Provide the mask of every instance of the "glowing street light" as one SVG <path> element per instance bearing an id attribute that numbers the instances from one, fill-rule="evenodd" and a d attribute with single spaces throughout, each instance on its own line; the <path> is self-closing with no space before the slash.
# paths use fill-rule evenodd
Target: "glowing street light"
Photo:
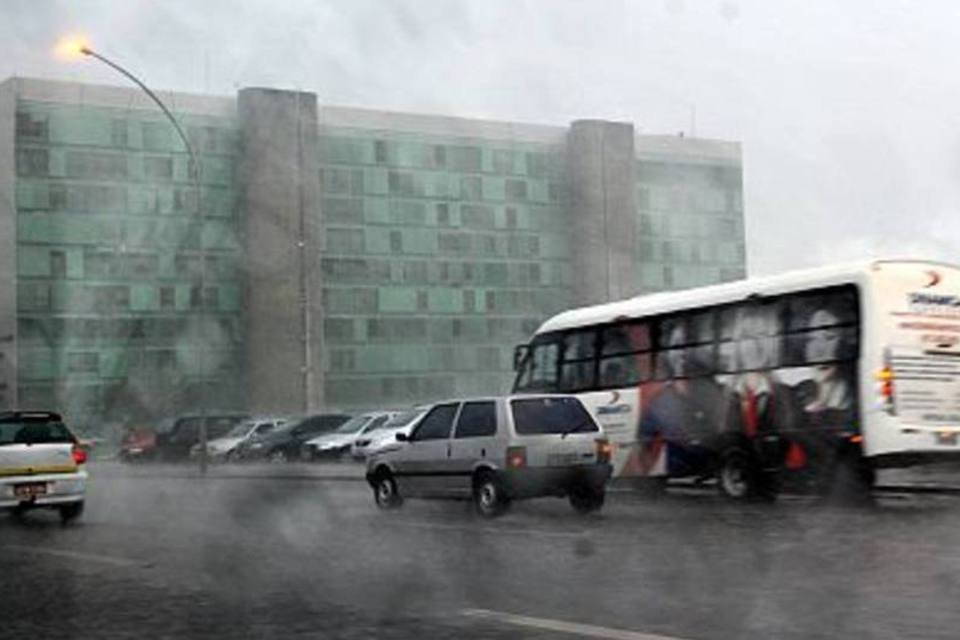
<path id="1" fill-rule="evenodd" d="M 57 56 L 66 60 L 74 60 L 83 56 L 95 58 L 107 65 L 137 85 L 161 110 L 173 126 L 183 143 L 189 155 L 191 166 L 189 170 L 194 186 L 198 210 L 202 222 L 202 212 L 200 178 L 200 165 L 191 144 L 178 120 L 157 95 L 138 78 L 121 66 L 92 49 L 89 39 L 82 35 L 74 34 L 60 39 L 54 48 Z M 207 473 L 207 438 L 205 390 L 206 371 L 204 366 L 203 347 L 197 351 L 201 380 L 201 421 L 199 433 L 200 454 L 199 459 L 201 473 Z M 200 240 L 200 302 L 202 310 L 205 303 L 206 259 L 202 236 Z M 201 316 L 201 328 L 204 329 L 203 317 Z"/>

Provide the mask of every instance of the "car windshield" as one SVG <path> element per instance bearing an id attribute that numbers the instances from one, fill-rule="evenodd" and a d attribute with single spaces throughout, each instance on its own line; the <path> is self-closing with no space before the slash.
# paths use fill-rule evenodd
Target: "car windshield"
<path id="1" fill-rule="evenodd" d="M 72 443 L 76 440 L 64 424 L 60 422 L 27 421 L 19 422 L 0 422 L 0 446 L 18 444 Z"/>
<path id="2" fill-rule="evenodd" d="M 237 425 L 233 428 L 223 437 L 232 438 L 236 438 L 245 437 L 258 422 L 253 421 L 247 421 Z"/>
<path id="3" fill-rule="evenodd" d="M 359 432 L 370 420 L 370 416 L 361 415 L 350 419 L 332 432 L 338 434 L 350 434 Z"/>
<path id="4" fill-rule="evenodd" d="M 560 434 L 576 432 L 595 432 L 599 430 L 591 417 L 578 399 L 571 397 L 547 397 L 543 398 L 516 399 L 510 402 L 517 433 L 524 435 L 547 434 Z"/>
<path id="5" fill-rule="evenodd" d="M 423 410 L 410 410 L 401 413 L 395 416 L 378 428 L 382 430 L 391 429 L 395 429 L 406 426 L 416 418 L 426 412 Z"/>

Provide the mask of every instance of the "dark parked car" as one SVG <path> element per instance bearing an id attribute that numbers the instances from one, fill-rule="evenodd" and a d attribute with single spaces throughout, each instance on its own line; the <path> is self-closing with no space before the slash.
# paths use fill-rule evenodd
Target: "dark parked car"
<path id="1" fill-rule="evenodd" d="M 347 421 L 351 416 L 343 414 L 319 414 L 295 420 L 288 425 L 262 437 L 254 438 L 244 443 L 238 452 L 238 458 L 246 460 L 265 459 L 276 462 L 283 462 L 298 459 L 301 446 L 304 442 L 321 434 L 332 431 Z"/>
<path id="2" fill-rule="evenodd" d="M 192 447 L 199 442 L 201 422 L 204 418 L 199 415 L 188 415 L 179 417 L 168 431 L 157 434 L 155 459 L 166 462 L 186 460 Z M 246 414 L 209 413 L 205 416 L 208 441 L 224 436 L 238 423 L 249 418 Z"/>

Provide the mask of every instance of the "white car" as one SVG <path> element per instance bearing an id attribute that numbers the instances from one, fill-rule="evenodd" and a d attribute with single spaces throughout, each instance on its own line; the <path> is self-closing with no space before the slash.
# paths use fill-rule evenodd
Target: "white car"
<path id="1" fill-rule="evenodd" d="M 0 416 L 0 509 L 21 513 L 29 509 L 44 508 L 58 510 L 64 523 L 73 520 L 82 514 L 88 475 L 84 467 L 88 455 L 64 423 L 60 415 L 50 412 L 2 412 Z"/>
<path id="2" fill-rule="evenodd" d="M 301 446 L 301 459 L 306 460 L 331 459 L 339 459 L 349 453 L 355 440 L 385 423 L 391 416 L 391 412 L 370 412 L 355 416 L 333 431 L 307 441 Z"/>
<path id="3" fill-rule="evenodd" d="M 416 424 L 410 434 L 398 433 L 393 444 L 384 447 L 368 458 L 366 478 L 373 489 L 376 504 L 383 509 L 397 508 L 407 497 L 472 499 L 479 514 L 486 517 L 499 516 L 513 500 L 543 496 L 567 497 L 575 511 L 587 513 L 599 510 L 604 502 L 606 484 L 611 475 L 611 446 L 598 423 L 577 397 L 566 395 L 527 395 L 447 401 L 434 405 Z"/>
<path id="4" fill-rule="evenodd" d="M 249 419 L 238 424 L 225 435 L 207 442 L 207 458 L 212 462 L 220 462 L 230 460 L 234 455 L 241 444 L 255 437 L 261 437 L 273 431 L 286 423 L 287 418 L 281 417 L 263 417 Z M 200 444 L 198 443 L 190 449 L 190 458 L 197 458 L 200 453 Z"/>
<path id="5" fill-rule="evenodd" d="M 385 445 L 396 442 L 396 434 L 401 433 L 409 434 L 419 418 L 423 416 L 429 407 L 424 407 L 393 414 L 390 419 L 377 428 L 369 431 L 355 440 L 351 448 L 351 453 L 354 459 L 364 460 L 369 456 L 374 455 Z"/>

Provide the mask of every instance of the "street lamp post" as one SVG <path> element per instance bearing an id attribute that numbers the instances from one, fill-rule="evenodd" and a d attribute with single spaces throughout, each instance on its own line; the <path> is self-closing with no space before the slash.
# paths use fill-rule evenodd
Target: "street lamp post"
<path id="1" fill-rule="evenodd" d="M 158 96 L 142 81 L 126 69 L 92 49 L 84 38 L 70 37 L 62 40 L 57 47 L 58 52 L 67 57 L 74 57 L 79 54 L 97 59 L 113 69 L 137 85 L 160 109 L 173 126 L 188 152 L 190 165 L 188 172 L 193 182 L 197 206 L 197 214 L 201 219 L 199 243 L 200 249 L 200 289 L 201 329 L 200 336 L 202 340 L 207 332 L 204 322 L 203 310 L 205 305 L 206 261 L 205 249 L 202 235 L 203 229 L 202 221 L 204 216 L 201 199 L 200 173 L 201 167 L 193 147 L 178 120 Z M 197 352 L 201 381 L 200 412 L 201 416 L 199 433 L 200 447 L 199 463 L 201 474 L 206 474 L 208 465 L 207 450 L 206 400 L 206 373 L 204 369 L 205 359 L 203 354 L 205 345 L 201 345 Z"/>

